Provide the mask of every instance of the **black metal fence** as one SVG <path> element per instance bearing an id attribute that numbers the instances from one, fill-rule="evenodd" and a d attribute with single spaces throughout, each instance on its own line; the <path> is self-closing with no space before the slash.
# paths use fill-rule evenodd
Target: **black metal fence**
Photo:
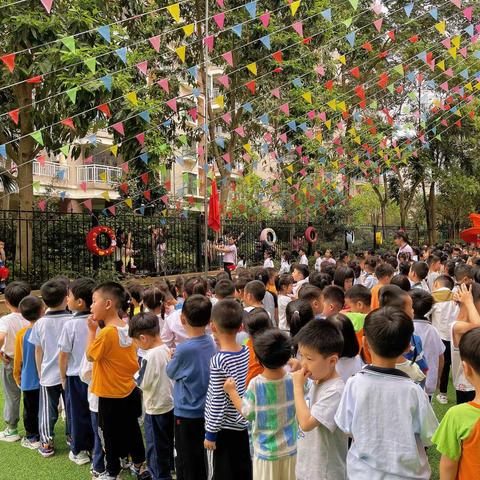
<path id="1" fill-rule="evenodd" d="M 100 279 L 114 279 L 116 270 L 115 255 L 99 257 L 90 253 L 86 245 L 86 236 L 93 227 L 100 225 L 110 226 L 115 232 L 121 230 L 132 235 L 136 275 L 150 275 L 158 273 L 151 232 L 153 227 L 162 227 L 165 233 L 166 248 L 162 256 L 160 274 L 175 274 L 204 271 L 204 222 L 203 215 L 191 212 L 186 216 L 146 216 L 123 214 L 108 217 L 76 213 L 0 211 L 0 240 L 4 240 L 8 267 L 10 271 L 10 279 L 26 279 L 36 288 L 48 278 L 62 274 L 72 277 L 83 276 L 94 276 Z M 304 233 L 307 225 L 274 219 L 267 221 L 248 221 L 244 219 L 224 219 L 220 235 L 215 235 L 210 229 L 207 250 L 210 270 L 221 266 L 222 257 L 210 247 L 225 234 L 230 233 L 240 237 L 237 244 L 239 254 L 244 254 L 249 265 L 263 263 L 263 255 L 260 233 L 266 227 L 273 229 L 277 237 L 275 249 L 278 256 L 283 249 L 291 250 L 293 235 Z M 345 232 L 353 229 L 342 225 L 323 224 L 318 222 L 313 224 L 319 236 L 315 248 L 332 248 L 337 251 L 346 248 Z M 374 247 L 375 232 L 380 228 L 372 226 L 356 226 L 355 230 L 355 243 L 348 248 L 353 251 Z M 390 226 L 385 229 L 383 248 L 393 248 L 393 235 L 399 226 Z M 415 229 L 407 230 L 415 244 L 425 242 L 426 234 Z"/>

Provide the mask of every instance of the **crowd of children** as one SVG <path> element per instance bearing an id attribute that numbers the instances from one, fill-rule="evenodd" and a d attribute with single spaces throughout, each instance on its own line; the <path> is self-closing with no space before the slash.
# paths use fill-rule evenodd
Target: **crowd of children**
<path id="1" fill-rule="evenodd" d="M 453 248 L 449 244 L 415 251 L 402 246 L 398 254 L 362 252 L 355 254 L 316 251 L 310 260 L 302 249 L 295 264 L 291 264 L 292 252 L 284 252 L 278 270 L 268 254 L 264 268 L 237 267 L 233 274 L 222 272 L 211 278 L 178 278 L 174 285 L 164 279 L 151 286 L 79 279 L 54 278 L 43 285 L 38 299 L 24 282 L 13 281 L 5 288 L 5 302 L 10 313 L 0 319 L 0 338 L 5 429 L 0 434 L 0 441 L 17 442 L 47 458 L 55 454 L 54 430 L 63 404 L 70 461 L 79 465 L 91 463 L 91 478 L 114 480 L 126 469 L 140 479 L 169 480 L 293 480 L 430 479 L 431 469 L 425 449 L 435 446 L 441 454 L 440 480 L 472 480 L 480 477 L 480 281 L 480 257 L 476 250 Z M 447 391 L 451 370 L 457 406 L 451 407 L 439 425 L 431 403 L 448 404 Z M 19 436 L 20 402 L 23 397 L 24 437 Z"/>

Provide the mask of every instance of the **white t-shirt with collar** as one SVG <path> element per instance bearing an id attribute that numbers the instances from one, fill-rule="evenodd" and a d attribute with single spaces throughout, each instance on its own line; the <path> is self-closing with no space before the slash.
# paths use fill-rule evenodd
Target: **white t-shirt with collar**
<path id="1" fill-rule="evenodd" d="M 15 350 L 15 337 L 19 330 L 29 325 L 29 322 L 22 317 L 21 313 L 13 312 L 0 318 L 0 333 L 5 334 L 5 340 L 1 350 L 6 356 L 13 358 Z"/>

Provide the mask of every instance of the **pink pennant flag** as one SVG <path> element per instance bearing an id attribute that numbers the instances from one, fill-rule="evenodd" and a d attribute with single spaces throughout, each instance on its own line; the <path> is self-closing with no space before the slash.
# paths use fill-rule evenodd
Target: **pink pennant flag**
<path id="1" fill-rule="evenodd" d="M 442 119 L 441 122 L 442 125 L 446 127 L 448 127 L 448 123 L 446 119 Z"/>
<path id="2" fill-rule="evenodd" d="M 311 139 L 315 136 L 314 135 L 313 129 L 312 131 L 311 129 L 307 131 L 306 134 L 307 138 Z"/>
<path id="3" fill-rule="evenodd" d="M 464 16 L 468 19 L 467 20 L 471 22 L 472 20 L 473 7 L 471 6 L 468 7 L 463 10 L 463 11 Z"/>
<path id="4" fill-rule="evenodd" d="M 242 157 L 247 163 L 250 162 L 251 158 L 251 157 L 248 153 L 244 153 L 242 156 Z"/>
<path id="5" fill-rule="evenodd" d="M 166 205 L 168 202 L 168 195 L 164 194 L 166 195 L 164 195 L 160 197 L 162 202 Z"/>
<path id="6" fill-rule="evenodd" d="M 451 4 L 452 2 L 457 8 L 461 8 L 461 6 L 462 0 L 451 0 Z"/>
<path id="7" fill-rule="evenodd" d="M 378 32 L 380 32 L 382 27 L 383 22 L 383 18 L 378 18 L 380 19 L 376 19 L 373 23 Z"/>
<path id="8" fill-rule="evenodd" d="M 460 49 L 459 52 L 463 57 L 464 58 L 466 59 L 467 57 L 467 49 L 468 48 L 464 47 Z"/>
<path id="9" fill-rule="evenodd" d="M 289 106 L 287 102 L 279 107 L 280 111 L 282 111 L 285 115 L 289 116 Z"/>
<path id="10" fill-rule="evenodd" d="M 42 5 L 43 5 L 47 12 L 48 13 L 50 14 L 53 2 L 53 0 L 41 0 Z"/>
<path id="11" fill-rule="evenodd" d="M 196 122 L 197 118 L 197 108 L 195 107 L 190 109 L 189 109 L 187 113 L 191 117 L 194 122 Z"/>
<path id="12" fill-rule="evenodd" d="M 445 72 L 445 74 L 449 76 L 449 77 L 453 77 L 454 75 L 453 69 L 452 68 L 448 68 Z"/>
<path id="13" fill-rule="evenodd" d="M 207 47 L 208 51 L 212 51 L 214 47 L 214 40 L 215 36 L 214 35 L 210 35 L 204 38 L 204 43 Z"/>
<path id="14" fill-rule="evenodd" d="M 198 144 L 197 153 L 199 156 L 203 156 L 204 152 L 204 148 L 203 145 L 199 145 Z"/>
<path id="15" fill-rule="evenodd" d="M 145 61 L 138 63 L 136 66 L 140 72 L 144 74 L 145 76 L 147 75 L 148 65 L 148 61 Z"/>
<path id="16" fill-rule="evenodd" d="M 293 24 L 292 23 L 292 27 L 295 31 L 300 37 L 303 37 L 303 26 L 301 21 L 298 21 Z"/>
<path id="17" fill-rule="evenodd" d="M 448 49 L 451 47 L 451 41 L 449 37 L 446 38 L 441 42 L 444 47 Z"/>
<path id="18" fill-rule="evenodd" d="M 83 160 L 84 165 L 92 164 L 93 162 L 93 155 L 92 155 L 88 156 L 88 157 L 84 159 L 84 162 Z"/>
<path id="19" fill-rule="evenodd" d="M 222 75 L 216 78 L 216 80 L 222 85 L 227 88 L 228 88 L 230 83 L 230 79 L 228 75 Z"/>
<path id="20" fill-rule="evenodd" d="M 87 188 L 87 183 L 84 181 L 82 181 L 79 185 L 81 189 L 85 192 L 86 192 Z"/>
<path id="21" fill-rule="evenodd" d="M 225 162 L 230 163 L 231 161 L 231 157 L 229 153 L 225 153 L 222 157 L 223 158 Z"/>
<path id="22" fill-rule="evenodd" d="M 157 83 L 165 92 L 169 93 L 169 84 L 167 79 L 162 79 L 157 82 Z"/>
<path id="23" fill-rule="evenodd" d="M 135 137 L 139 144 L 139 145 L 143 147 L 144 145 L 145 137 L 144 133 L 139 133 L 141 134 L 137 134 Z"/>
<path id="24" fill-rule="evenodd" d="M 217 3 L 220 8 L 224 8 L 224 0 L 217 0 Z"/>
<path id="25" fill-rule="evenodd" d="M 264 134 L 264 139 L 267 143 L 271 143 L 272 139 L 272 137 L 271 133 L 268 132 Z"/>
<path id="26" fill-rule="evenodd" d="M 298 155 L 301 155 L 302 151 L 302 146 L 297 146 L 295 149 Z"/>
<path id="27" fill-rule="evenodd" d="M 43 200 L 38 201 L 38 204 L 37 204 L 39 208 L 42 212 L 44 212 L 46 208 L 46 201 L 42 199 Z"/>
<path id="28" fill-rule="evenodd" d="M 324 122 L 326 122 L 327 118 L 326 117 L 326 112 L 320 112 L 318 116 L 320 117 L 318 118 Z"/>
<path id="29" fill-rule="evenodd" d="M 444 91 L 448 91 L 449 89 L 448 83 L 447 81 L 439 85 Z"/>
<path id="30" fill-rule="evenodd" d="M 126 173 L 128 173 L 129 169 L 128 163 L 126 162 L 121 165 L 122 170 Z"/>
<path id="31" fill-rule="evenodd" d="M 274 89 L 271 92 L 272 95 L 277 98 L 280 98 L 281 94 L 280 93 L 280 88 L 278 87 Z"/>
<path id="32" fill-rule="evenodd" d="M 313 110 L 307 113 L 307 117 L 311 120 L 313 120 L 315 117 L 315 113 L 317 113 Z"/>
<path id="33" fill-rule="evenodd" d="M 213 19 L 219 28 L 222 29 L 224 28 L 225 15 L 224 11 L 213 16 Z"/>
<path id="34" fill-rule="evenodd" d="M 169 100 L 165 104 L 175 112 L 177 112 L 177 100 L 178 99 L 174 98 Z"/>
<path id="35" fill-rule="evenodd" d="M 222 120 L 223 120 L 228 124 L 230 124 L 232 120 L 231 114 L 232 113 L 228 112 L 221 116 Z"/>
<path id="36" fill-rule="evenodd" d="M 243 126 L 240 126 L 233 130 L 241 137 L 244 137 L 245 135 L 244 129 Z"/>
<path id="37" fill-rule="evenodd" d="M 264 28 L 267 28 L 269 24 L 270 18 L 270 12 L 266 11 L 268 12 L 263 13 L 259 18 Z"/>
<path id="38" fill-rule="evenodd" d="M 116 213 L 116 209 L 115 205 L 111 205 L 113 206 L 107 207 L 107 210 L 113 215 L 114 217 Z"/>
<path id="39" fill-rule="evenodd" d="M 285 133 L 283 133 L 279 135 L 279 139 L 284 143 L 287 143 L 287 134 Z"/>
<path id="40" fill-rule="evenodd" d="M 124 131 L 124 127 L 122 122 L 118 122 L 114 124 L 111 127 L 121 135 L 124 136 L 125 132 Z"/>
<path id="41" fill-rule="evenodd" d="M 233 67 L 233 56 L 231 51 L 227 52 L 225 52 L 222 56 L 229 65 Z"/>
<path id="42" fill-rule="evenodd" d="M 89 199 L 83 202 L 84 207 L 88 209 L 91 213 L 92 209 L 92 201 L 93 200 Z"/>
<path id="43" fill-rule="evenodd" d="M 315 68 L 316 73 L 323 77 L 325 75 L 325 71 L 323 66 L 319 65 Z"/>
<path id="44" fill-rule="evenodd" d="M 160 41 L 161 36 L 159 35 L 152 37 L 149 40 L 150 43 L 157 53 L 159 53 Z"/>
<path id="45" fill-rule="evenodd" d="M 380 15 L 378 14 L 382 13 L 382 8 L 383 8 L 381 4 L 376 3 L 371 6 L 373 12 L 377 15 Z"/>

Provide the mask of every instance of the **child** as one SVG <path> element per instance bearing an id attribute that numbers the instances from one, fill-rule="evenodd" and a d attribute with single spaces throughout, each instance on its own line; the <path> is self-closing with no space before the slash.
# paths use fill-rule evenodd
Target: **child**
<path id="1" fill-rule="evenodd" d="M 14 366 L 15 340 L 17 333 L 23 328 L 28 326 L 28 321 L 24 319 L 17 309 L 22 299 L 29 295 L 31 290 L 29 285 L 24 282 L 11 282 L 5 289 L 5 303 L 10 313 L 0 318 L 0 359 L 2 362 L 2 377 L 4 402 L 4 420 L 6 424 L 5 430 L 0 433 L 0 441 L 13 442 L 20 440 L 17 428 L 20 414 L 20 405 L 21 391 L 14 378 L 13 373 Z"/>
<path id="2" fill-rule="evenodd" d="M 251 381 L 242 400 L 236 389 L 235 380 L 231 377 L 225 382 L 224 389 L 238 412 L 251 423 L 252 427 L 251 433 L 254 453 L 253 466 L 253 479 L 258 480 L 295 480 L 295 465 L 297 430 L 293 396 L 293 384 L 291 376 L 284 369 L 291 356 L 291 341 L 286 333 L 276 330 L 267 330 L 255 337 L 253 344 L 255 354 L 263 368 L 263 372 Z"/>
<path id="3" fill-rule="evenodd" d="M 265 296 L 266 290 L 265 285 L 259 280 L 252 280 L 246 284 L 244 291 L 244 299 L 245 311 L 249 313 L 250 312 L 255 309 L 259 309 L 264 310 L 268 314 L 271 320 L 270 313 L 265 309 L 262 302 Z"/>
<path id="4" fill-rule="evenodd" d="M 118 313 L 125 299 L 126 292 L 122 285 L 115 282 L 106 282 L 97 286 L 93 293 L 93 302 L 91 308 L 91 315 L 88 319 L 88 334 L 86 352 L 87 359 L 93 363 L 91 392 L 99 397 L 98 411 L 99 427 L 103 438 L 106 462 L 106 478 L 116 478 L 121 469 L 120 459 L 131 456 L 132 462 L 132 472 L 140 478 L 148 478 L 149 473 L 145 466 L 145 450 L 138 420 L 142 412 L 140 392 L 135 383 L 134 375 L 138 370 L 138 364 L 136 348 L 128 334 L 128 325 L 120 318 Z M 103 327 L 97 334 L 99 326 Z"/>
<path id="5" fill-rule="evenodd" d="M 281 274 L 277 282 L 278 288 L 278 304 L 279 326 L 280 330 L 288 330 L 286 318 L 286 309 L 288 304 L 292 301 L 293 279 L 290 274 Z"/>
<path id="6" fill-rule="evenodd" d="M 235 381 L 239 396 L 243 396 L 246 389 L 246 377 L 248 372 L 249 352 L 247 346 L 239 346 L 236 342 L 236 335 L 242 325 L 243 311 L 239 303 L 234 300 L 227 299 L 217 303 L 212 310 L 212 330 L 220 346 L 220 351 L 212 357 L 210 364 L 210 378 L 205 409 L 205 427 L 206 431 L 204 445 L 207 451 L 209 474 L 216 480 L 230 479 L 235 480 L 252 480 L 252 466 L 249 447 L 249 440 L 246 421 L 237 411 L 223 389 L 226 379 L 232 377 Z"/>
<path id="7" fill-rule="evenodd" d="M 362 280 L 363 285 L 370 290 L 378 283 L 378 279 L 374 276 L 377 265 L 377 261 L 375 257 L 373 257 L 366 260 L 364 265 L 364 269 L 365 273 Z"/>
<path id="8" fill-rule="evenodd" d="M 88 452 L 92 450 L 94 441 L 88 399 L 88 385 L 80 380 L 80 369 L 86 346 L 88 334 L 87 318 L 90 314 L 90 309 L 92 302 L 92 294 L 96 284 L 94 280 L 87 278 L 81 278 L 74 281 L 70 284 L 67 302 L 68 308 L 73 314 L 73 318 L 65 323 L 58 342 L 59 354 L 59 365 L 62 382 L 65 391 L 66 405 L 66 410 L 71 438 L 69 459 L 78 465 L 82 465 L 91 462 Z"/>
<path id="9" fill-rule="evenodd" d="M 392 278 L 389 285 L 393 285 L 397 286 L 406 292 L 409 292 L 411 287 L 411 283 L 407 275 L 401 274 L 397 274 L 392 277 Z M 380 289 L 382 288 L 381 286 Z"/>
<path id="10" fill-rule="evenodd" d="M 435 280 L 441 275 L 442 265 L 442 260 L 440 256 L 434 254 L 428 257 L 427 264 L 429 267 L 429 271 L 426 279 L 429 290 L 433 292 Z"/>
<path id="11" fill-rule="evenodd" d="M 314 251 L 315 265 L 314 264 L 315 271 L 320 272 L 321 270 L 321 264 L 323 259 L 321 258 L 321 254 L 320 250 L 316 250 Z"/>
<path id="12" fill-rule="evenodd" d="M 306 300 L 294 300 L 287 305 L 286 312 L 286 317 L 287 321 L 288 329 L 292 338 L 309 322 L 314 319 L 313 311 L 310 303 Z M 297 353 L 294 346 L 295 353 Z"/>
<path id="13" fill-rule="evenodd" d="M 365 345 L 372 357 L 372 365 L 365 366 L 361 372 L 348 380 L 335 419 L 339 428 L 353 439 L 347 458 L 347 477 L 353 479 L 377 478 L 420 479 L 430 479 L 431 472 L 425 449 L 438 425 L 437 420 L 426 395 L 407 375 L 395 368 L 397 358 L 408 348 L 413 331 L 413 322 L 405 312 L 397 308 L 387 307 L 372 311 L 365 320 Z"/>
<path id="14" fill-rule="evenodd" d="M 304 265 L 308 267 L 309 264 L 308 259 L 306 255 L 306 251 L 302 248 L 300 248 L 299 251 L 299 263 L 300 265 Z"/>
<path id="15" fill-rule="evenodd" d="M 166 366 L 170 358 L 170 350 L 161 340 L 159 332 L 159 324 L 157 316 L 149 311 L 134 316 L 129 322 L 129 336 L 133 338 L 138 347 L 146 352 L 137 378 L 137 383 L 143 393 L 143 401 L 145 412 L 144 423 L 147 463 L 153 480 L 172 480 L 171 473 L 174 468 L 173 446 L 174 430 L 173 399 L 172 395 L 173 385 L 166 373 Z"/>
<path id="16" fill-rule="evenodd" d="M 268 250 L 266 250 L 264 254 L 264 261 L 263 268 L 274 268 L 274 263 L 271 257 L 271 252 Z"/>
<path id="17" fill-rule="evenodd" d="M 440 404 L 448 404 L 447 391 L 448 387 L 451 363 L 451 326 L 458 316 L 459 308 L 453 297 L 454 282 L 448 275 L 439 275 L 436 279 L 433 285 L 433 294 L 434 303 L 432 309 L 431 317 L 432 325 L 436 328 L 445 347 L 444 356 L 444 365 L 441 374 L 439 388 L 439 393 L 436 398 Z"/>
<path id="18" fill-rule="evenodd" d="M 372 298 L 371 292 L 364 285 L 355 285 L 345 293 L 345 304 L 347 309 L 343 312 L 353 324 L 354 329 L 360 350 L 360 353 L 365 362 L 369 363 L 371 359 L 368 354 L 363 348 L 363 338 L 364 334 L 363 330 L 365 318 L 370 311 L 371 298 Z"/>
<path id="19" fill-rule="evenodd" d="M 427 275 L 429 270 L 428 265 L 424 262 L 417 261 L 410 266 L 410 270 L 408 275 L 411 283 L 411 288 L 414 289 L 418 288 L 429 292 L 428 286 L 426 282 Z"/>
<path id="20" fill-rule="evenodd" d="M 303 284 L 308 283 L 309 270 L 307 265 L 295 264 L 293 268 L 292 277 L 295 283 L 294 284 L 292 292 L 294 297 L 296 297 L 300 288 Z"/>
<path id="21" fill-rule="evenodd" d="M 379 300 L 378 296 L 380 288 L 390 283 L 394 275 L 394 269 L 390 264 L 386 263 L 382 263 L 376 267 L 375 271 L 375 275 L 377 279 L 377 284 L 372 287 L 371 292 L 371 302 L 370 309 L 373 310 L 379 307 Z"/>
<path id="22" fill-rule="evenodd" d="M 147 310 L 155 314 L 158 319 L 160 332 L 162 331 L 165 320 L 165 310 L 166 306 L 165 301 L 165 296 L 162 290 L 156 286 L 152 286 L 145 290 L 143 298 L 143 303 Z"/>
<path id="23" fill-rule="evenodd" d="M 291 254 L 289 251 L 285 250 L 282 253 L 281 259 L 281 263 L 279 273 L 279 275 L 285 274 L 289 274 L 291 269 L 291 262 L 290 264 L 291 258 Z"/>
<path id="24" fill-rule="evenodd" d="M 240 254 L 239 256 L 239 260 L 237 263 L 237 269 L 240 268 L 246 268 L 247 264 L 246 263 L 246 259 L 245 254 Z"/>
<path id="25" fill-rule="evenodd" d="M 308 284 L 304 284 L 300 289 L 298 293 L 298 299 L 308 301 L 312 307 L 313 312 L 315 317 L 321 315 L 323 312 L 322 290 L 316 286 Z"/>
<path id="26" fill-rule="evenodd" d="M 412 300 L 414 315 L 414 331 L 421 339 L 425 357 L 429 368 L 426 377 L 425 390 L 430 399 L 431 399 L 437 388 L 444 363 L 444 355 L 445 347 L 438 332 L 429 321 L 428 317 L 433 305 L 433 298 L 431 294 L 421 289 L 413 289 L 410 293 Z"/>
<path id="27" fill-rule="evenodd" d="M 235 288 L 234 283 L 230 280 L 225 279 L 218 282 L 215 287 L 215 302 L 226 298 L 234 298 Z"/>
<path id="28" fill-rule="evenodd" d="M 166 372 L 170 379 L 174 380 L 174 392 L 173 396 L 175 423 L 175 446 L 177 454 L 176 463 L 177 478 L 185 480 L 207 480 L 207 474 L 205 465 L 203 444 L 205 435 L 204 420 L 205 403 L 208 386 L 210 366 L 210 361 L 217 350 L 211 336 L 205 334 L 206 327 L 210 321 L 212 306 L 210 300 L 204 296 L 196 294 L 186 298 L 182 308 L 181 317 L 188 339 L 177 347 L 173 357 L 166 367 Z"/>
<path id="29" fill-rule="evenodd" d="M 322 290 L 323 306 L 323 311 L 321 315 L 317 315 L 316 318 L 320 319 L 324 319 L 331 315 L 338 313 L 342 310 L 344 306 L 345 298 L 344 291 L 339 287 L 335 285 L 331 285 Z"/>
<path id="30" fill-rule="evenodd" d="M 469 381 L 475 388 L 475 397 L 473 401 L 450 408 L 447 412 L 432 439 L 438 450 L 442 454 L 440 462 L 440 479 L 470 480 L 478 477 L 480 470 L 480 454 L 478 438 L 478 432 L 480 421 L 480 328 L 475 328 L 463 334 L 459 345 L 460 355 L 463 363 L 465 375 Z"/>
<path id="31" fill-rule="evenodd" d="M 41 441 L 42 445 L 38 450 L 43 457 L 49 457 L 54 455 L 54 428 L 58 418 L 58 407 L 61 396 L 65 401 L 58 359 L 59 352 L 58 343 L 64 326 L 67 321 L 71 320 L 72 316 L 66 309 L 68 288 L 66 283 L 60 279 L 49 281 L 42 285 L 41 294 L 43 301 L 48 308 L 44 316 L 34 324 L 29 340 L 36 347 L 35 352 L 37 369 L 40 380 L 40 405 L 39 424 Z"/>
<path id="32" fill-rule="evenodd" d="M 298 450 L 296 470 L 296 479 L 301 480 L 345 480 L 345 462 L 348 447 L 347 437 L 337 426 L 334 419 L 344 388 L 344 383 L 336 371 L 336 365 L 344 344 L 342 335 L 336 326 L 327 320 L 311 322 L 300 331 L 294 339 L 298 347 L 301 358 L 302 368 L 293 374 L 295 406 L 299 426 L 301 430 L 298 441 Z M 305 400 L 305 386 L 307 391 Z"/>
<path id="33" fill-rule="evenodd" d="M 44 307 L 43 303 L 39 298 L 29 295 L 20 302 L 19 311 L 23 318 L 30 322 L 29 326 L 22 328 L 17 334 L 15 342 L 14 369 L 13 373 L 17 385 L 21 388 L 23 395 L 23 421 L 26 434 L 21 442 L 21 446 L 34 450 L 38 449 L 41 445 L 40 440 L 38 419 L 39 409 L 39 399 L 40 385 L 37 371 L 35 363 L 35 347 L 27 340 L 30 336 L 32 328 L 36 321 L 44 315 Z"/>
<path id="34" fill-rule="evenodd" d="M 261 281 L 265 287 L 265 293 L 262 301 L 263 307 L 269 314 L 272 321 L 274 325 L 278 325 L 278 299 L 274 283 L 274 279 L 272 282 L 272 276 L 271 272 L 275 270 L 272 268 L 267 269 L 263 268 L 258 268 L 255 272 L 255 280 Z"/>

